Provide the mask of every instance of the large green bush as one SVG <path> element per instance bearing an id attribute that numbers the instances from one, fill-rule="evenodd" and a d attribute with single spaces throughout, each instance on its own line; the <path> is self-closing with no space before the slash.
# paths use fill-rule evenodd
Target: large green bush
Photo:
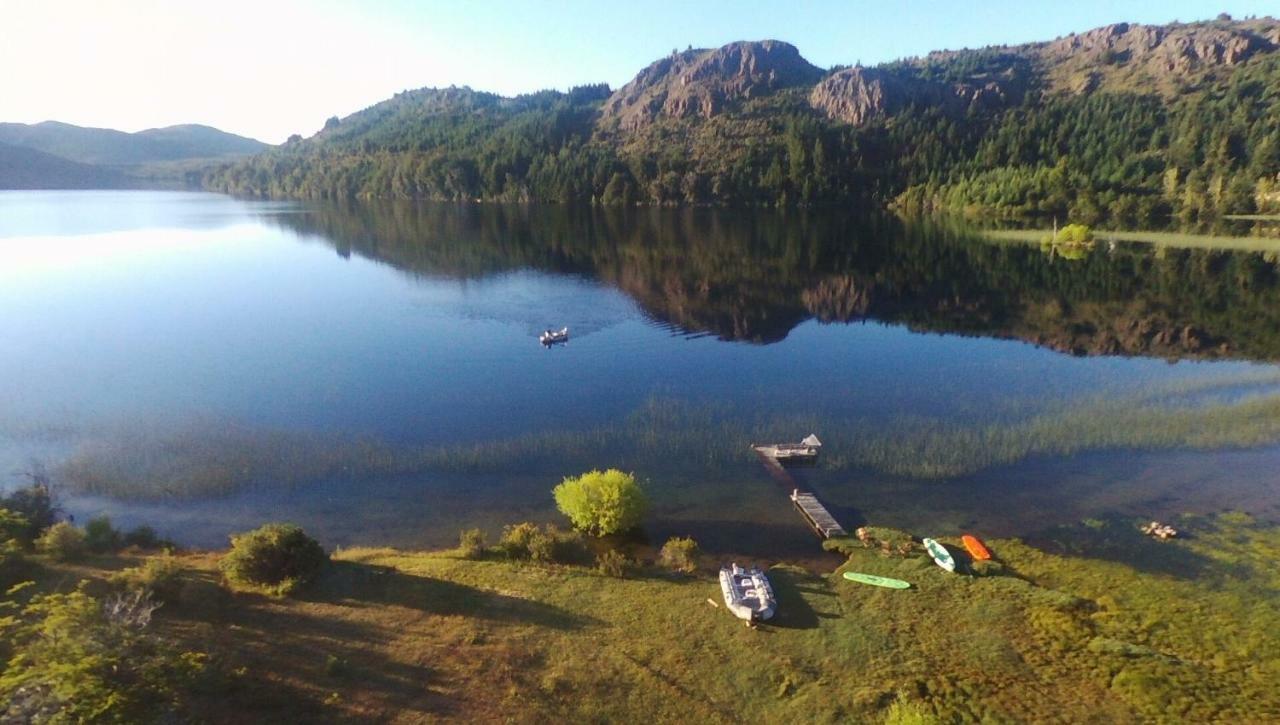
<path id="1" fill-rule="evenodd" d="M 329 559 L 320 544 L 310 537 L 298 526 L 285 523 L 275 523 L 265 525 L 253 531 L 231 537 L 232 548 L 219 563 L 224 574 L 231 582 L 256 588 L 275 594 L 287 594 L 314 577 Z"/>
<path id="2" fill-rule="evenodd" d="M 575 477 L 567 477 L 553 491 L 558 509 L 570 519 L 575 528 L 599 536 L 620 533 L 634 528 L 639 525 L 647 509 L 647 499 L 633 475 L 614 469 L 604 471 L 594 470 Z"/>
<path id="3" fill-rule="evenodd" d="M 82 557 L 87 552 L 86 535 L 82 530 L 67 522 L 58 522 L 47 529 L 35 542 L 38 551 L 57 561 L 72 561 Z"/>

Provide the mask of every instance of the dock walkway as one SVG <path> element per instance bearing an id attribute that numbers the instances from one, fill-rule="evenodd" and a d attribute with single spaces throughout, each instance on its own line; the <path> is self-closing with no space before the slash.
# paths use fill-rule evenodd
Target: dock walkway
<path id="1" fill-rule="evenodd" d="M 824 538 L 847 536 L 847 532 L 839 524 L 825 507 L 813 494 L 795 489 L 790 496 L 792 502 L 812 528 Z"/>

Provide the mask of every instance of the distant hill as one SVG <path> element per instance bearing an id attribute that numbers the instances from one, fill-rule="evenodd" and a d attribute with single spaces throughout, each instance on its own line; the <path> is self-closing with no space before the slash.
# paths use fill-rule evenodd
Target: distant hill
<path id="1" fill-rule="evenodd" d="M 242 156 L 260 152 L 268 148 L 268 144 L 201 125 L 181 125 L 129 133 L 108 129 L 82 127 L 53 121 L 31 125 L 0 122 L 0 142 L 33 149 L 81 163 L 109 165 L 130 165 L 201 158 L 217 158 Z"/>
<path id="2" fill-rule="evenodd" d="M 0 143 L 0 189 L 66 189 L 89 188 L 116 188 L 127 185 L 125 178 L 116 170 L 80 163 L 32 149 Z"/>
<path id="3" fill-rule="evenodd" d="M 620 89 L 593 86 L 507 98 L 463 88 L 410 90 L 343 119 L 332 118 L 318 134 L 221 167 L 205 179 L 211 189 L 270 196 L 576 201 L 603 203 L 783 205 L 874 203 L 1007 214 L 1053 214 L 1087 221 L 1178 214 L 1187 218 L 1280 210 L 1280 21 L 1270 18 L 1235 20 L 1222 15 L 1213 21 L 1155 26 L 1121 23 L 1044 42 L 953 51 L 869 67 L 814 68 L 788 43 L 770 40 L 675 52 L 651 64 Z"/>
<path id="4" fill-rule="evenodd" d="M 208 165 L 258 153 L 271 147 L 261 142 L 201 125 L 180 125 L 129 133 L 110 129 L 88 128 L 52 121 L 35 124 L 0 123 L 0 143 L 7 147 L 0 161 L 0 176 L 6 188 L 103 188 L 168 186 L 196 184 Z M 30 153 L 19 154 L 16 148 Z"/>

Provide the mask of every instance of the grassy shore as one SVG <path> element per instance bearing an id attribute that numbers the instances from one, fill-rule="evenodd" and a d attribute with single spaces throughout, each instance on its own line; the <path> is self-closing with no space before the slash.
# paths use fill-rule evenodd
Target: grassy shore
<path id="1" fill-rule="evenodd" d="M 828 574 L 777 564 L 769 570 L 780 602 L 775 621 L 749 629 L 723 609 L 712 567 L 686 578 L 648 567 L 623 580 L 580 567 L 464 558 L 459 553 L 361 549 L 339 550 L 322 576 L 291 599 L 231 591 L 220 582 L 214 552 L 179 554 L 183 570 L 180 595 L 160 610 L 153 626 L 186 649 L 208 652 L 217 681 L 194 695 L 191 713 L 213 721 L 425 721 L 454 718 L 476 721 L 586 721 L 947 722 L 961 720 L 1028 721 L 1265 721 L 1280 718 L 1280 579 L 1273 562 L 1280 531 L 1238 514 L 1180 519 L 1186 537 L 1163 543 L 1138 535 L 1134 521 L 1090 521 L 1056 530 L 1041 541 L 989 540 L 1001 563 L 975 576 L 948 574 L 918 552 L 903 557 L 846 541 L 847 564 Z M 150 554 L 99 557 L 77 565 L 45 563 L 39 587 L 66 590 L 85 578 L 104 589 L 109 574 Z M 894 591 L 856 585 L 839 577 L 845 568 L 906 579 L 911 590 Z"/>

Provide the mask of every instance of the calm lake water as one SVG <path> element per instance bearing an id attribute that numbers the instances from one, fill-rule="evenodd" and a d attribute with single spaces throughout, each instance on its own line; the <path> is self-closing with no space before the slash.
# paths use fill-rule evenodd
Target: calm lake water
<path id="1" fill-rule="evenodd" d="M 542 207 L 247 202 L 211 194 L 140 192 L 3 192 L 0 200 L 0 470 L 10 487 L 35 466 L 50 473 L 67 510 L 79 518 L 106 512 L 121 526 L 145 523 L 183 543 L 220 546 L 228 533 L 278 519 L 298 521 L 327 544 L 447 545 L 461 528 L 557 518 L 549 491 L 564 475 L 613 465 L 637 472 L 651 492 L 650 539 L 689 533 L 714 552 L 766 558 L 812 553 L 817 544 L 747 445 L 754 440 L 791 440 L 816 432 L 826 444 L 820 465 L 794 472 L 797 484 L 815 489 L 849 527 L 868 522 L 932 533 L 1028 534 L 1097 514 L 1163 516 L 1233 507 L 1280 519 L 1280 264 L 1265 246 L 1237 250 L 1118 242 L 1080 251 L 998 240 L 962 226 L 863 214 L 571 209 Z M 572 339 L 550 350 L 537 344 L 538 331 L 568 325 Z"/>

